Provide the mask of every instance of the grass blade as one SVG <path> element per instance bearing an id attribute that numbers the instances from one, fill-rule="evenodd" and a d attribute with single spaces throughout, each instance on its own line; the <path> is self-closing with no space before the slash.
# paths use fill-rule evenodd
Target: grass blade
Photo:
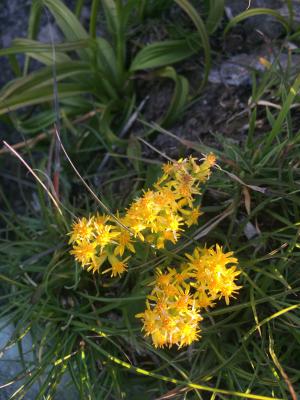
<path id="1" fill-rule="evenodd" d="M 206 28 L 204 23 L 198 12 L 196 10 L 188 0 L 174 0 L 187 14 L 190 17 L 198 31 L 204 51 L 204 75 L 203 80 L 198 90 L 200 91 L 206 83 L 208 79 L 209 72 L 211 67 L 211 52 L 209 40 Z"/>
<path id="2" fill-rule="evenodd" d="M 210 0 L 209 3 L 209 12 L 208 16 L 206 20 L 206 28 L 208 33 L 211 34 L 215 32 L 215 31 L 218 27 L 222 19 L 224 12 L 224 0 Z"/>
<path id="3" fill-rule="evenodd" d="M 273 17 L 279 22 L 283 25 L 287 32 L 289 32 L 290 28 L 288 23 L 285 18 L 280 15 L 281 14 L 276 11 L 271 9 L 265 8 L 254 8 L 245 11 L 239 14 L 232 19 L 231 20 L 227 25 L 224 31 L 224 35 L 226 35 L 229 30 L 237 24 L 242 21 L 250 17 L 256 16 L 259 15 L 269 15 Z"/>
<path id="4" fill-rule="evenodd" d="M 164 70 L 159 73 L 159 76 L 169 78 L 174 81 L 175 86 L 173 94 L 170 105 L 165 115 L 162 119 L 161 124 L 165 126 L 171 125 L 182 113 L 187 103 L 189 91 L 189 84 L 187 79 L 181 75 L 177 74 L 174 68 L 170 67 L 166 67 Z"/>
<path id="5" fill-rule="evenodd" d="M 299 74 L 291 87 L 288 95 L 276 120 L 271 131 L 267 137 L 265 143 L 265 147 L 268 148 L 272 143 L 274 139 L 278 136 L 281 131 L 282 125 L 286 117 L 295 98 L 299 91 L 300 87 L 300 74 Z"/>

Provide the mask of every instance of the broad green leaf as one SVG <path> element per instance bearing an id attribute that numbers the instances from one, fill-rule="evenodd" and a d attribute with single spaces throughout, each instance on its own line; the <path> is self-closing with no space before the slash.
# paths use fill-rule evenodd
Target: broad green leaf
<path id="1" fill-rule="evenodd" d="M 125 30 L 127 26 L 130 15 L 136 10 L 137 6 L 137 0 L 127 0 L 126 2 L 122 2 L 118 0 L 102 0 L 103 5 L 106 17 L 110 34 L 116 38 L 122 34 L 126 34 Z"/>
<path id="2" fill-rule="evenodd" d="M 53 72 L 52 67 L 49 66 L 31 74 L 21 78 L 18 78 L 8 83 L 0 92 L 0 100 L 2 101 L 16 94 L 22 94 L 23 92 L 30 91 L 39 87 L 43 87 L 49 85 L 53 85 Z M 56 76 L 57 82 L 67 77 L 73 77 L 79 75 L 85 76 L 90 73 L 90 69 L 89 64 L 84 63 L 80 61 L 73 61 L 65 63 L 59 64 L 56 67 Z"/>
<path id="3" fill-rule="evenodd" d="M 8 113 L 8 112 L 16 110 L 23 107 L 39 104 L 44 102 L 48 102 L 53 100 L 53 85 L 46 86 L 48 87 L 37 88 L 18 95 L 13 96 L 6 100 L 0 102 L 0 114 Z M 65 98 L 77 96 L 84 93 L 92 92 L 92 87 L 85 84 L 75 83 L 77 84 L 58 84 L 58 91 L 59 101 Z"/>
<path id="4" fill-rule="evenodd" d="M 14 125 L 18 131 L 25 133 L 35 133 L 40 132 L 50 126 L 51 126 L 55 123 L 56 117 L 54 110 L 48 110 L 46 111 L 42 111 L 37 114 L 23 120 L 16 115 L 12 118 Z"/>
<path id="5" fill-rule="evenodd" d="M 181 75 L 177 74 L 173 67 L 166 67 L 165 69 L 158 73 L 159 76 L 172 79 L 174 82 L 175 86 L 171 102 L 169 107 L 165 115 L 162 119 L 161 124 L 165 126 L 171 125 L 177 118 L 181 116 L 188 99 L 189 88 L 189 84 L 187 79 Z"/>
<path id="6" fill-rule="evenodd" d="M 76 3 L 75 10 L 74 12 L 77 18 L 79 18 L 83 7 L 84 5 L 85 0 L 77 0 Z"/>
<path id="7" fill-rule="evenodd" d="M 108 41 L 102 38 L 97 38 L 95 42 L 96 44 L 96 48 L 95 52 L 97 57 L 97 61 L 95 71 L 95 86 L 100 98 L 106 102 L 108 102 L 112 99 L 119 99 L 119 89 L 121 89 L 123 85 L 123 82 L 119 80 L 119 75 L 117 69 L 117 62 L 114 50 Z"/>
<path id="8" fill-rule="evenodd" d="M 38 33 L 40 20 L 42 8 L 42 4 L 40 0 L 32 0 L 31 8 L 29 17 L 28 26 L 28 32 L 27 37 L 30 39 L 35 39 Z"/>
<path id="9" fill-rule="evenodd" d="M 117 100 L 119 99 L 119 95 L 117 91 L 111 83 L 107 78 L 107 77 L 102 74 L 101 71 L 95 71 L 95 76 L 94 83 L 95 91 L 98 95 L 98 99 L 105 102 L 106 103 L 108 103 L 113 100 Z"/>
<path id="10" fill-rule="evenodd" d="M 115 35 L 120 29 L 120 20 L 118 17 L 118 13 L 116 4 L 114 0 L 103 0 L 102 2 L 105 14 L 106 20 L 108 27 L 109 30 L 112 35 Z"/>
<path id="11" fill-rule="evenodd" d="M 127 146 L 128 143 L 127 140 L 122 139 L 118 137 L 111 127 L 112 121 L 115 115 L 113 111 L 114 106 L 114 102 L 110 102 L 105 108 L 102 113 L 100 117 L 100 133 L 106 140 L 106 142 L 109 146 L 111 150 L 115 145 L 117 145 L 123 147 Z"/>
<path id="12" fill-rule="evenodd" d="M 95 39 L 96 37 L 96 29 L 98 12 L 99 10 L 100 0 L 92 0 L 91 12 L 90 19 L 89 32 L 91 37 Z"/>
<path id="13" fill-rule="evenodd" d="M 43 2 L 47 7 L 53 15 L 58 25 L 64 34 L 67 40 L 71 41 L 76 40 L 86 39 L 89 37 L 87 33 L 77 18 L 61 0 L 43 0 Z M 78 53 L 81 58 L 85 60 L 90 57 L 90 52 L 87 50 L 79 50 Z"/>
<path id="14" fill-rule="evenodd" d="M 177 62 L 181 61 L 187 58 L 196 53 L 196 51 L 200 49 L 190 46 L 187 40 L 165 40 L 167 41 L 158 42 L 150 44 L 141 49 L 134 58 L 130 67 L 130 71 L 136 71 L 144 69 L 160 67 L 170 65 Z"/>
<path id="15" fill-rule="evenodd" d="M 126 41 L 127 33 L 126 29 L 129 17 L 134 8 L 135 8 L 136 0 L 128 0 L 127 2 L 123 2 L 118 0 L 103 0 L 102 3 L 104 8 L 107 24 L 108 29 L 113 39 L 113 46 L 115 51 L 117 63 L 116 63 L 118 74 L 118 80 L 120 81 L 125 78 L 126 46 Z"/>
<path id="16" fill-rule="evenodd" d="M 206 84 L 211 66 L 211 52 L 209 40 L 206 28 L 204 23 L 198 12 L 188 0 L 174 0 L 187 14 L 193 22 L 199 34 L 203 48 L 205 61 L 204 66 L 204 75 L 202 83 L 199 88 L 200 91 L 205 84 Z"/>
<path id="17" fill-rule="evenodd" d="M 25 53 L 34 53 L 47 52 L 52 53 L 52 45 L 50 44 L 42 43 L 38 41 L 27 39 L 15 39 L 12 43 L 11 47 L 0 49 L 0 56 L 4 56 L 12 54 Z M 59 53 L 64 52 L 78 50 L 94 45 L 91 40 L 87 39 L 88 40 L 80 40 L 71 42 L 67 42 L 60 44 L 55 44 L 55 51 Z"/>
<path id="18" fill-rule="evenodd" d="M 97 45 L 97 49 L 98 63 L 97 65 L 99 69 L 104 75 L 108 79 L 112 82 L 116 82 L 118 77 L 117 73 L 116 62 L 116 58 L 114 50 L 108 41 L 102 38 L 97 38 L 96 41 Z"/>
<path id="19" fill-rule="evenodd" d="M 206 20 L 206 28 L 208 33 L 211 34 L 217 29 L 222 19 L 224 12 L 224 0 L 209 0 L 209 12 L 208 16 Z"/>
<path id="20" fill-rule="evenodd" d="M 18 77 L 22 76 L 22 72 L 17 58 L 15 54 L 11 54 L 7 56 L 10 63 L 10 65 L 15 76 Z"/>
<path id="21" fill-rule="evenodd" d="M 51 53 L 46 52 L 42 52 L 32 53 L 28 52 L 27 55 L 32 58 L 47 66 L 52 65 L 53 65 L 53 57 Z M 69 62 L 71 61 L 70 57 L 64 53 L 56 52 L 55 55 L 55 63 L 58 64 Z"/>
<path id="22" fill-rule="evenodd" d="M 38 33 L 38 28 L 39 28 L 42 5 L 40 0 L 32 0 L 32 3 L 29 17 L 28 26 L 28 32 L 27 37 L 30 39 L 34 39 Z M 30 59 L 28 55 L 27 54 L 25 60 L 24 65 L 24 67 L 23 71 L 25 76 L 28 72 L 28 71 Z"/>

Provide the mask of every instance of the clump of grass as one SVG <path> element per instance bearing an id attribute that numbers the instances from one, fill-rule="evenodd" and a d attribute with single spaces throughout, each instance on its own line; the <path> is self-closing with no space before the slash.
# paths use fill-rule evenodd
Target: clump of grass
<path id="1" fill-rule="evenodd" d="M 35 338 L 39 357 L 36 365 L 26 366 L 25 375 L 30 372 L 30 376 L 15 397 L 20 396 L 40 377 L 45 383 L 40 390 L 41 396 L 55 393 L 57 383 L 67 368 L 81 397 L 103 398 L 120 397 L 138 398 L 140 387 L 145 391 L 145 397 L 150 399 L 167 394 L 176 394 L 188 397 L 200 396 L 203 390 L 210 391 L 219 396 L 226 394 L 232 397 L 261 398 L 286 398 L 298 379 L 297 328 L 297 294 L 299 290 L 295 264 L 298 256 L 297 189 L 291 185 L 295 178 L 295 160 L 293 147 L 279 170 L 273 158 L 270 166 L 258 169 L 258 173 L 241 167 L 248 166 L 256 148 L 247 144 L 247 158 L 239 159 L 240 150 L 233 145 L 218 153 L 228 177 L 224 179 L 224 172 L 216 172 L 208 184 L 203 203 L 205 229 L 197 228 L 190 233 L 183 245 L 185 249 L 204 235 L 207 243 L 219 241 L 233 249 L 240 259 L 243 289 L 237 302 L 223 308 L 218 307 L 203 315 L 202 339 L 187 350 L 157 350 L 144 341 L 135 315 L 144 308 L 146 277 L 152 274 L 157 265 L 168 266 L 178 259 L 178 250 L 182 251 L 182 245 L 176 244 L 173 250 L 163 254 L 156 254 L 149 249 L 145 252 L 140 251 L 124 280 L 116 281 L 104 276 L 97 278 L 75 266 L 69 254 L 65 235 L 73 217 L 66 214 L 64 218 L 45 204 L 44 194 L 40 193 L 41 207 L 38 220 L 34 212 L 26 217 L 15 215 L 12 219 L 10 210 L 1 215 L 9 224 L 1 248 L 2 267 L 1 278 L 7 283 L 2 295 L 3 311 L 16 325 L 15 343 L 30 329 Z M 256 224 L 257 234 L 250 239 L 245 236 L 245 226 Z M 269 150 L 278 161 L 282 146 L 277 146 L 277 154 L 270 145 Z M 267 149 L 261 146 L 261 153 L 265 158 Z M 12 235 L 16 240 L 11 243 Z M 49 364 L 53 368 L 48 372 Z"/>

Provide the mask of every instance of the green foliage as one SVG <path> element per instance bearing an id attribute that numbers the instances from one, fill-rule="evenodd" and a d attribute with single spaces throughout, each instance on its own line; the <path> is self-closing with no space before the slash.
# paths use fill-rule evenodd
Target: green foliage
<path id="1" fill-rule="evenodd" d="M 192 21 L 197 29 L 203 47 L 205 59 L 204 70 L 204 75 L 202 85 L 200 86 L 200 90 L 207 81 L 211 65 L 211 54 L 209 41 L 207 31 L 204 23 L 198 12 L 196 10 L 188 0 L 175 0 L 176 3 L 185 11 Z M 214 3 L 211 4 L 214 6 Z"/>
<path id="2" fill-rule="evenodd" d="M 86 101 L 82 101 L 83 107 L 72 109 L 68 100 L 76 95 L 86 96 L 88 94 L 93 96 L 94 101 L 104 108 L 108 107 L 120 116 L 118 126 L 123 122 L 135 102 L 136 96 L 133 78 L 138 71 L 166 67 L 183 60 L 198 52 L 203 48 L 206 60 L 204 81 L 205 83 L 210 66 L 210 53 L 208 37 L 204 24 L 195 9 L 187 2 L 177 2 L 186 11 L 195 24 L 198 31 L 178 40 L 169 39 L 143 47 L 129 60 L 128 47 L 130 40 L 128 33 L 134 18 L 145 18 L 148 14 L 152 15 L 158 5 L 156 1 L 138 4 L 134 1 L 127 2 L 108 0 L 102 2 L 101 24 L 111 39 L 96 36 L 96 27 L 100 9 L 100 1 L 93 1 L 92 5 L 89 34 L 84 28 L 75 14 L 65 6 L 61 0 L 44 0 L 43 4 L 52 15 L 65 37 L 64 43 L 55 45 L 55 69 L 56 81 L 63 83 L 57 87 L 62 111 L 71 116 L 86 113 Z M 40 19 L 41 5 L 40 1 L 33 1 L 30 19 L 28 39 L 16 39 L 11 47 L 0 51 L 0 55 L 13 55 L 21 53 L 26 54 L 25 76 L 17 78 L 15 82 L 9 82 L 9 88 L 5 87 L 1 90 L 0 95 L 2 100 L 0 114 L 30 106 L 41 104 L 51 108 L 50 96 L 53 89 L 53 71 L 51 67 L 54 60 L 53 46 L 34 41 Z M 188 98 L 186 92 L 189 92 L 188 81 L 173 69 L 172 78 L 175 83 L 172 103 L 166 117 L 166 124 L 170 119 L 170 114 L 179 115 L 186 105 Z M 31 57 L 46 65 L 37 72 L 27 73 Z M 216 9 L 215 5 L 209 16 L 210 29 L 214 30 L 218 22 L 215 17 Z M 184 82 L 184 97 L 179 97 L 182 93 L 182 82 Z M 83 5 L 77 4 L 77 14 Z M 165 77 L 167 73 L 160 73 L 156 76 Z M 222 8 L 218 7 L 219 16 Z M 163 9 L 168 9 L 166 3 Z M 159 122 L 164 123 L 163 119 Z"/>
<path id="3" fill-rule="evenodd" d="M 61 116 L 61 136 L 78 169 L 105 206 L 114 212 L 125 207 L 156 180 L 161 162 L 145 157 L 141 143 L 134 135 L 125 140 L 120 133 L 134 112 L 139 98 L 136 81 L 143 83 L 142 79 L 168 79 L 174 87 L 170 103 L 162 112 L 160 125 L 145 123 L 144 138 L 150 140 L 153 131 L 176 138 L 184 153 L 192 151 L 197 156 L 212 151 L 217 153 L 220 170 L 216 169 L 203 194 L 203 216 L 198 227 L 189 231 L 182 243 L 159 252 L 141 247 L 136 258 L 131 260 L 128 274 L 122 279 L 91 275 L 75 264 L 69 253 L 67 233 L 74 217 L 101 211 L 98 204 L 85 189 L 67 161 L 62 158 L 60 205 L 62 216 L 51 204 L 48 196 L 9 155 L 5 156 L 14 174 L 13 181 L 1 188 L 0 239 L 0 315 L 15 325 L 15 333 L 2 351 L 14 344 L 21 346 L 23 336 L 31 333 L 34 343 L 35 362 L 25 365 L 16 379 L 21 388 L 10 398 L 26 400 L 28 389 L 37 382 L 40 388 L 38 399 L 54 398 L 60 380 L 67 371 L 81 399 L 141 399 L 176 398 L 180 399 L 225 398 L 289 399 L 300 378 L 299 361 L 299 271 L 299 157 L 300 133 L 294 106 L 299 103 L 299 76 L 279 73 L 275 65 L 260 76 L 253 75 L 252 94 L 247 110 L 249 114 L 248 133 L 242 145 L 215 133 L 217 148 L 177 137 L 159 125 L 170 126 L 183 114 L 191 97 L 191 91 L 183 68 L 177 69 L 177 63 L 199 54 L 204 54 L 204 84 L 209 71 L 211 54 L 209 36 L 216 33 L 223 14 L 224 1 L 203 2 L 204 12 L 200 15 L 189 1 L 175 1 L 193 25 L 183 38 L 173 37 L 144 46 L 137 42 L 132 32 L 138 23 L 145 27 L 148 18 L 161 18 L 161 1 L 93 1 L 88 33 L 78 20 L 84 1 L 78 0 L 74 14 L 60 0 L 44 0 L 44 4 L 60 26 L 65 36 L 64 42 L 55 46 L 56 61 L 55 70 Z M 135 314 L 143 310 L 147 286 L 156 267 L 177 264 L 193 242 L 208 244 L 218 241 L 235 253 L 240 261 L 242 290 L 240 296 L 227 307 L 216 307 L 203 315 L 202 338 L 190 348 L 157 350 L 144 337 Z M 51 129 L 56 118 L 53 108 L 53 92 L 52 45 L 37 42 L 36 34 L 42 9 L 40 1 L 32 1 L 28 38 L 15 40 L 10 48 L 0 50 L 0 56 L 11 56 L 17 77 L 3 87 L 0 93 L 2 119 L 33 140 L 42 130 L 53 144 Z M 32 167 L 53 193 L 52 181 L 44 175 L 49 172 L 50 147 L 40 144 L 32 153 L 26 149 Z M 251 9 L 230 20 L 224 33 L 246 18 L 264 13 L 274 16 L 288 29 L 293 25 L 266 9 Z M 22 53 L 27 57 L 23 72 L 18 65 L 15 56 Z M 28 73 L 32 58 L 44 65 L 37 71 Z M 266 120 L 265 133 L 257 134 L 257 122 L 262 119 Z M 109 168 L 98 168 L 106 154 L 110 159 Z M 107 34 L 100 37 L 95 34 L 99 24 Z M 175 2 L 165 2 L 163 11 L 167 11 Z M 298 30 L 290 36 L 298 41 Z M 254 236 L 245 235 L 250 226 Z M 22 198 L 21 207 L 14 197 Z"/>
<path id="4" fill-rule="evenodd" d="M 160 43 L 153 43 L 146 46 L 140 50 L 133 60 L 130 67 L 131 71 L 136 71 L 151 68 L 155 68 L 172 64 L 183 60 L 189 57 L 195 53 L 195 45 L 193 48 L 187 39 L 179 40 L 167 40 Z"/>

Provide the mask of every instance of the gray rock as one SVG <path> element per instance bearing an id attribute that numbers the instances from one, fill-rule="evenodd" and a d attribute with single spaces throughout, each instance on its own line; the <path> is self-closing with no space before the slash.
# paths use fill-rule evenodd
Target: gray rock
<path id="1" fill-rule="evenodd" d="M 252 239 L 254 237 L 259 235 L 260 233 L 257 229 L 251 222 L 247 222 L 247 223 L 244 228 L 244 233 L 248 240 Z"/>
<path id="2" fill-rule="evenodd" d="M 285 29 L 283 25 L 274 17 L 269 15 L 258 15 L 247 19 L 244 24 L 244 28 L 249 41 L 256 43 L 259 43 L 265 41 L 265 39 L 277 39 L 285 33 Z"/>
<path id="3" fill-rule="evenodd" d="M 30 371 L 35 365 L 35 359 L 33 351 L 33 344 L 31 335 L 28 333 L 20 340 L 22 351 L 22 362 L 19 351 L 18 344 L 13 340 L 15 332 L 15 328 L 13 324 L 9 322 L 5 317 L 0 320 L 0 388 L 0 400 L 8 400 L 11 395 L 23 385 L 25 379 L 20 379 L 11 384 L 7 385 L 9 383 L 13 381 L 18 375 L 22 377 L 24 373 L 24 367 L 26 372 Z M 75 400 L 79 398 L 74 387 L 70 383 L 71 379 L 67 372 L 63 377 L 57 389 L 57 393 L 54 399 L 61 400 L 67 400 L 71 399 Z M 39 383 L 35 382 L 26 394 L 25 398 L 30 400 L 36 398 L 39 392 Z M 46 376 L 41 379 L 42 382 Z"/>
<path id="4" fill-rule="evenodd" d="M 284 0 L 226 0 L 225 3 L 225 11 L 227 15 L 228 18 L 231 19 L 242 12 L 243 12 L 250 8 L 264 8 L 277 9 L 282 7 L 286 4 Z"/>
<path id="5" fill-rule="evenodd" d="M 294 1 L 292 2 L 293 8 L 293 21 L 292 26 L 294 30 L 295 30 L 299 29 L 300 19 L 300 4 L 299 0 L 298 1 Z M 284 4 L 281 8 L 277 10 L 284 18 L 289 19 L 290 17 L 290 13 L 288 8 L 286 4 Z"/>
<path id="6" fill-rule="evenodd" d="M 58 43 L 62 41 L 63 37 L 57 26 L 53 23 L 49 22 L 42 26 L 38 35 L 38 40 L 44 43 L 52 43 L 52 39 L 54 43 Z"/>
<path id="7" fill-rule="evenodd" d="M 287 54 L 278 52 L 279 56 L 276 54 L 270 54 L 267 48 L 263 46 L 259 50 L 249 54 L 244 53 L 236 55 L 224 61 L 218 66 L 213 67 L 209 75 L 209 82 L 217 84 L 221 84 L 222 83 L 229 86 L 243 86 L 251 84 L 251 71 L 263 71 L 265 67 L 261 64 L 260 59 L 262 57 L 268 60 L 271 64 L 276 61 L 278 62 L 283 70 L 288 66 L 289 59 Z M 300 57 L 298 54 L 294 54 L 291 58 L 291 73 L 294 74 L 300 70 Z"/>
<path id="8" fill-rule="evenodd" d="M 281 23 L 276 20 L 273 16 L 265 14 L 267 15 L 259 15 L 251 17 L 245 20 L 243 25 L 248 38 L 251 42 L 260 42 L 264 40 L 263 36 L 264 36 L 270 39 L 276 39 L 284 34 L 285 30 Z M 283 0 L 227 0 L 225 3 L 225 11 L 228 19 L 231 19 L 242 12 L 248 9 L 259 8 L 267 8 L 275 10 L 285 18 L 289 18 L 289 11 L 285 1 Z M 294 8 L 294 25 L 297 26 L 300 22 L 299 7 L 300 9 L 299 1 L 291 1 Z"/>
<path id="9" fill-rule="evenodd" d="M 251 76 L 249 68 L 255 68 L 257 65 L 257 61 L 253 55 L 243 54 L 238 55 L 234 56 L 229 59 L 222 62 L 218 68 L 213 68 L 210 73 L 209 78 L 209 82 L 218 84 L 222 83 L 226 85 L 233 86 L 247 85 L 250 84 L 250 78 Z"/>
<path id="10" fill-rule="evenodd" d="M 15 329 L 12 323 L 8 323 L 8 319 L 0 319 L 0 347 L 1 351 L 0 356 L 0 386 L 5 385 L 14 380 L 14 378 L 23 373 L 23 366 L 20 360 L 20 356 L 18 346 L 17 344 L 11 344 Z M 32 342 L 30 335 L 28 334 L 22 339 L 23 359 L 26 367 L 29 369 L 33 361 Z M 3 387 L 0 392 L 0 399 L 3 400 L 8 399 L 22 384 L 23 380 L 19 380 L 12 384 Z M 32 387 L 28 393 L 29 398 L 34 398 L 38 393 L 38 387 Z"/>
<path id="11" fill-rule="evenodd" d="M 13 39 L 27 37 L 28 27 L 28 22 L 30 10 L 32 4 L 32 0 L 0 0 L 0 48 L 10 47 Z M 38 39 L 44 42 L 50 42 L 49 29 L 49 24 L 52 30 L 55 43 L 62 40 L 62 36 L 59 30 L 50 14 L 50 22 L 45 12 L 42 12 L 41 18 L 40 31 L 38 37 Z M 0 60 L 1 64 L 0 87 L 4 85 L 8 81 L 15 77 L 14 76 L 12 69 L 7 57 L 1 57 Z M 63 0 L 63 3 L 70 7 L 74 11 L 75 0 Z M 17 56 L 22 69 L 24 57 L 23 55 Z M 32 64 L 36 68 L 37 64 Z"/>

